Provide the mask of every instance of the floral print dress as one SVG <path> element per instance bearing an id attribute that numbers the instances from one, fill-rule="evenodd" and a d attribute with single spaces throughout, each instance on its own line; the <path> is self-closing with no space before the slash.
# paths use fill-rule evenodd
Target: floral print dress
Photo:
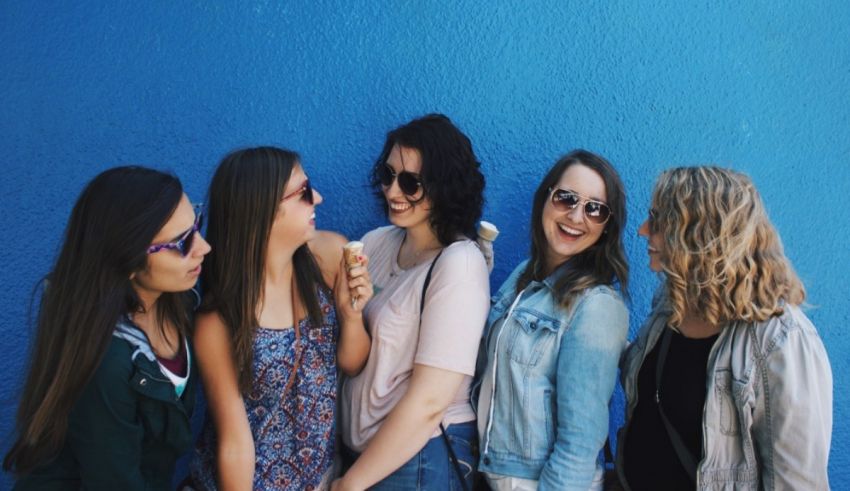
<path id="1" fill-rule="evenodd" d="M 319 288 L 319 298 L 323 316 L 321 325 L 311 325 L 306 318 L 300 322 L 300 347 L 296 346 L 294 329 L 272 329 L 258 328 L 255 336 L 253 367 L 254 380 L 253 391 L 243 400 L 255 443 L 255 465 L 253 489 L 258 490 L 320 490 L 329 484 L 334 452 L 336 392 L 337 382 L 336 349 L 338 326 L 331 293 L 323 288 Z M 190 470 L 196 488 L 211 491 L 217 489 L 216 452 L 216 437 L 212 419 L 207 416 Z M 292 386 L 286 391 L 298 349 L 302 350 Z"/>

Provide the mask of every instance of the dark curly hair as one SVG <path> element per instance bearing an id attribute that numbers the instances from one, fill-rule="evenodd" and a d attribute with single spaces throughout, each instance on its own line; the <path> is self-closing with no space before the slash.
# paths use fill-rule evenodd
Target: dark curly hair
<path id="1" fill-rule="evenodd" d="M 385 164 L 394 145 L 415 149 L 419 152 L 422 163 L 420 174 L 424 192 L 431 202 L 429 222 L 438 240 L 445 246 L 457 240 L 458 234 L 474 239 L 476 223 L 481 216 L 484 203 L 483 191 L 485 186 L 485 180 L 469 139 L 443 114 L 428 114 L 390 131 L 383 148 L 372 170 L 371 182 L 384 212 L 388 215 L 388 208 L 379 177 L 379 171 Z"/>

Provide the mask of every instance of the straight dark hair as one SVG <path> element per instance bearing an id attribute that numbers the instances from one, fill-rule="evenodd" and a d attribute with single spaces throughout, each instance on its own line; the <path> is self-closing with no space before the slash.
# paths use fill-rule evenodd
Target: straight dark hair
<path id="1" fill-rule="evenodd" d="M 110 343 L 115 325 L 121 316 L 144 308 L 130 280 L 131 274 L 141 271 L 147 266 L 147 248 L 174 212 L 183 195 L 182 185 L 176 177 L 152 169 L 130 166 L 110 169 L 96 176 L 84 189 L 73 208 L 66 230 L 64 242 L 52 271 L 45 277 L 30 364 L 17 414 L 17 439 L 3 461 L 3 470 L 25 474 L 56 456 L 64 444 L 70 411 L 99 366 Z M 163 293 L 156 302 L 160 326 L 170 321 L 184 336 L 188 331 L 190 302 L 185 293 Z"/>
<path id="2" fill-rule="evenodd" d="M 607 203 L 612 213 L 599 240 L 584 251 L 569 259 L 570 267 L 567 273 L 560 277 L 555 285 L 559 303 L 566 309 L 579 293 L 589 287 L 604 284 L 608 285 L 618 282 L 623 296 L 627 298 L 628 266 L 622 246 L 622 233 L 626 220 L 626 199 L 624 187 L 617 172 L 607 160 L 600 156 L 585 150 L 577 149 L 560 158 L 549 171 L 536 190 L 532 203 L 530 259 L 517 282 L 517 293 L 526 287 L 530 281 L 544 279 L 546 272 L 545 258 L 548 245 L 542 224 L 543 209 L 550 196 L 552 188 L 557 185 L 563 174 L 570 166 L 580 164 L 592 169 L 602 177 L 606 189 Z"/>
<path id="3" fill-rule="evenodd" d="M 422 164 L 420 173 L 425 195 L 432 201 L 429 222 L 438 240 L 445 246 L 455 241 L 461 235 L 474 240 L 476 223 L 480 217 L 483 209 L 485 180 L 474 152 L 469 138 L 456 127 L 449 118 L 441 114 L 428 114 L 403 125 L 389 132 L 382 150 L 373 167 L 371 181 L 376 196 L 385 214 L 389 211 L 379 177 L 379 169 L 384 166 L 394 145 L 415 149 L 419 152 Z"/>
<path id="4" fill-rule="evenodd" d="M 240 391 L 245 395 L 253 388 L 253 342 L 258 325 L 257 310 L 262 298 L 266 257 L 272 226 L 287 183 L 300 158 L 296 152 L 272 147 L 259 147 L 235 151 L 224 157 L 217 168 L 208 191 L 208 223 L 206 237 L 213 249 L 205 259 L 201 280 L 204 296 L 201 307 L 202 312 L 217 312 L 231 333 Z M 294 273 L 298 291 L 312 324 L 321 323 L 322 317 L 317 288 L 325 283 L 315 260 L 306 244 L 296 250 L 293 257 Z"/>

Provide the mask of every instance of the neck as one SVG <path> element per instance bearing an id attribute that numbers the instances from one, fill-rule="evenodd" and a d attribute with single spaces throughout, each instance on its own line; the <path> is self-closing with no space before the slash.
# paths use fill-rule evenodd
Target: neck
<path id="1" fill-rule="evenodd" d="M 682 335 L 688 338 L 700 339 L 710 337 L 720 332 L 721 328 L 720 326 L 712 324 L 693 314 L 687 313 L 678 328 Z"/>
<path id="2" fill-rule="evenodd" d="M 162 292 L 153 292 L 135 285 L 135 290 L 141 304 L 141 308 L 145 315 L 151 315 L 156 313 L 156 303 Z M 134 313 L 136 316 L 138 313 Z"/>
<path id="3" fill-rule="evenodd" d="M 428 250 L 438 249 L 442 245 L 428 223 L 423 223 L 417 226 L 405 229 L 406 232 L 403 246 L 408 252 L 415 253 L 421 253 Z"/>
<path id="4" fill-rule="evenodd" d="M 294 251 L 282 251 L 278 253 L 271 253 L 273 248 L 269 246 L 269 253 L 267 253 L 264 275 L 264 284 L 274 286 L 289 285 L 292 279 L 294 269 L 293 260 Z"/>

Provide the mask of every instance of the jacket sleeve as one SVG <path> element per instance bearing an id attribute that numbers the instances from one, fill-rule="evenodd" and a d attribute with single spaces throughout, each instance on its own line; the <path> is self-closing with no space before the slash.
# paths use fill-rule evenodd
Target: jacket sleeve
<path id="1" fill-rule="evenodd" d="M 143 429 L 137 417 L 137 396 L 130 384 L 133 368 L 129 352 L 124 353 L 114 340 L 105 358 L 84 390 L 71 412 L 67 437 L 69 445 L 78 463 L 83 490 L 119 489 L 123 491 L 143 490 L 145 486 L 140 466 Z"/>
<path id="2" fill-rule="evenodd" d="M 832 424 L 832 373 L 824 346 L 814 328 L 807 329 L 790 329 L 786 341 L 765 356 L 761 368 L 760 396 L 757 400 L 753 420 L 753 433 L 761 467 L 761 478 L 764 489 L 789 490 L 803 489 L 814 490 L 829 489 L 827 470 Z"/>
<path id="3" fill-rule="evenodd" d="M 590 488 L 596 471 L 597 457 L 608 435 L 609 419 L 608 405 L 615 386 L 618 361 L 625 344 L 628 328 L 628 313 L 621 299 L 607 292 L 591 293 L 578 307 L 574 318 L 562 336 L 559 352 L 556 379 L 557 424 L 554 448 L 540 475 L 539 490 L 586 490 Z"/>

